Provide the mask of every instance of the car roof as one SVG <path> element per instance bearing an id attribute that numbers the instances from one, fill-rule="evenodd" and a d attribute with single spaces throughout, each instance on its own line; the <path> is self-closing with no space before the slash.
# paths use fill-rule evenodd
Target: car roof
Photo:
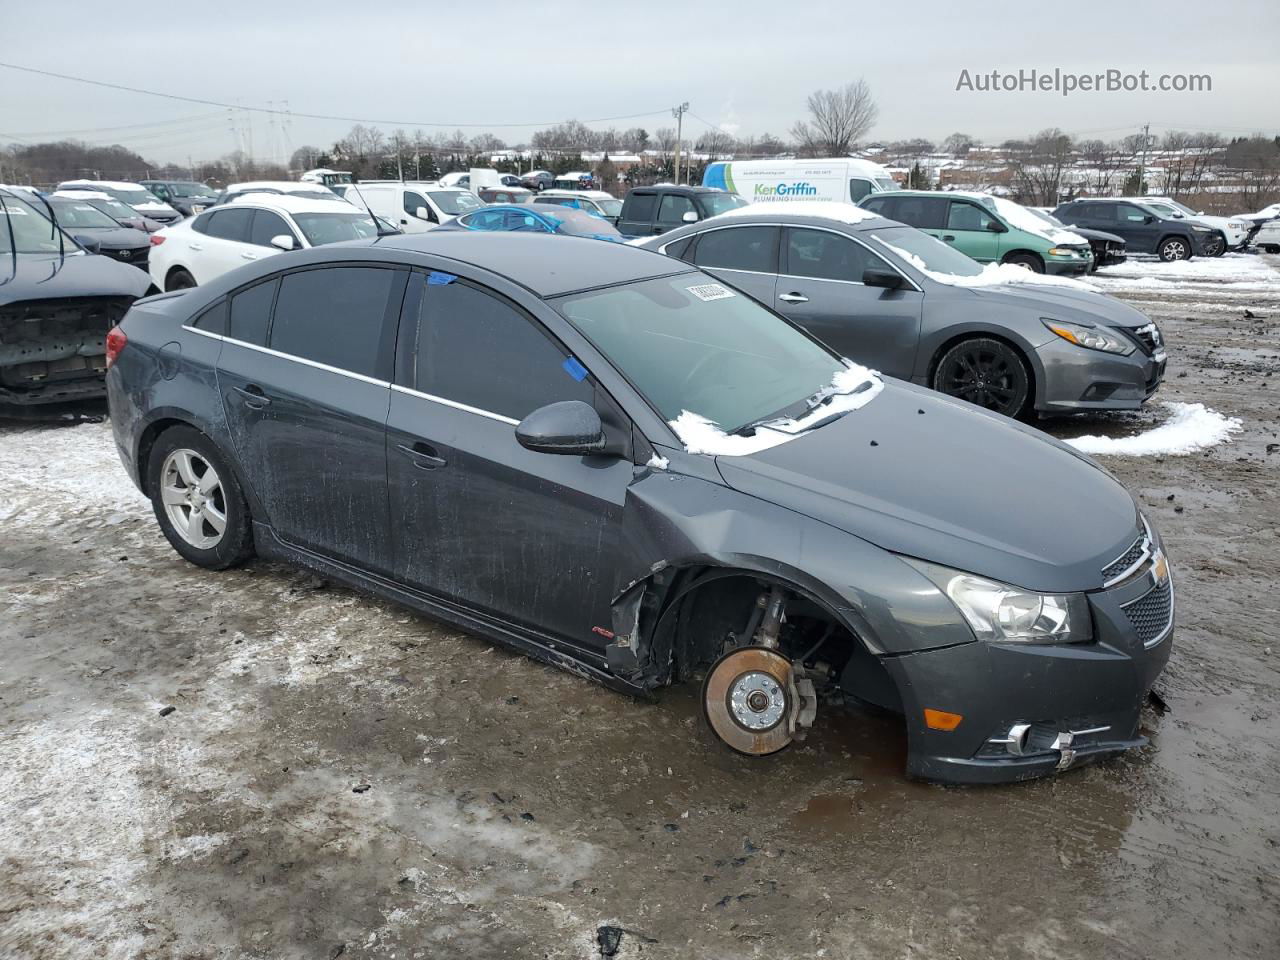
<path id="1" fill-rule="evenodd" d="M 605 191 L 599 190 L 584 190 L 553 189 L 544 191 L 537 195 L 543 197 L 560 197 L 571 198 L 582 197 L 599 200 L 608 199 L 616 199 L 612 195 Z"/>
<path id="2" fill-rule="evenodd" d="M 335 195 L 332 200 L 293 196 L 286 194 L 277 194 L 250 192 L 232 198 L 224 206 L 209 208 L 213 210 L 244 207 L 261 207 L 291 214 L 308 213 L 365 213 L 364 209 L 356 206 Z"/>
<path id="3" fill-rule="evenodd" d="M 228 193 L 256 189 L 276 189 L 286 193 L 293 191 L 314 191 L 318 189 L 328 189 L 313 182 L 287 181 L 248 181 L 228 184 L 224 190 Z"/>
<path id="4" fill-rule="evenodd" d="M 623 244 L 605 243 L 587 238 L 565 237 L 551 243 L 546 236 L 519 232 L 456 231 L 436 230 L 418 234 L 398 234 L 364 242 L 376 247 L 446 257 L 503 275 L 545 299 L 577 291 L 693 271 L 685 262 Z"/>
<path id="5" fill-rule="evenodd" d="M 80 186 L 93 186 L 106 189 L 125 190 L 135 190 L 146 191 L 146 188 L 137 182 L 100 180 L 78 179 L 59 182 L 57 189 L 72 188 Z"/>
<path id="6" fill-rule="evenodd" d="M 50 196 L 61 199 L 82 200 L 90 200 L 94 199 L 115 201 L 115 198 L 105 192 L 85 190 L 55 190 Z"/>

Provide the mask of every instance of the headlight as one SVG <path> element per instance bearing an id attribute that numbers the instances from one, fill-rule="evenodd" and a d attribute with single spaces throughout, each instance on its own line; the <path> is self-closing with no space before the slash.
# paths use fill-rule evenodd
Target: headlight
<path id="1" fill-rule="evenodd" d="M 1072 343 L 1083 347 L 1126 356 L 1134 352 L 1134 345 L 1106 328 L 1090 327 L 1079 324 L 1056 321 L 1042 318 L 1042 322 L 1051 332 Z"/>
<path id="2" fill-rule="evenodd" d="M 1047 251 L 1049 255 L 1054 256 L 1074 257 L 1081 255 L 1080 251 L 1071 248 L 1061 247 L 1053 247 Z"/>
<path id="3" fill-rule="evenodd" d="M 1086 642 L 1092 639 L 1092 626 L 1087 601 L 1083 594 L 1040 594 L 931 563 L 904 557 L 903 559 L 929 579 L 954 603 L 978 639 L 994 642 L 1030 643 L 1069 643 Z"/>
<path id="4" fill-rule="evenodd" d="M 1192 225 L 1192 230 L 1195 232 L 1210 232 L 1211 228 L 1206 227 L 1202 226 Z"/>

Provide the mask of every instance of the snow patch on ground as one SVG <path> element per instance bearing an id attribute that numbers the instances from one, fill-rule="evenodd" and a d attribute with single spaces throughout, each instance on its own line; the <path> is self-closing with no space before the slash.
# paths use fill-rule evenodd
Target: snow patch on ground
<path id="1" fill-rule="evenodd" d="M 16 518 L 48 520 L 49 493 L 70 508 L 81 508 L 105 515 L 104 520 L 116 515 L 127 518 L 147 515 L 150 510 L 149 502 L 134 485 L 123 468 L 108 423 L 71 426 L 57 429 L 35 428 L 0 433 L 0 521 Z"/>
<path id="2" fill-rule="evenodd" d="M 733 456 L 744 456 L 781 444 L 831 416 L 856 410 L 870 402 L 883 388 L 883 381 L 877 373 L 846 359 L 847 369 L 837 373 L 829 385 L 821 391 L 822 396 L 830 399 L 799 419 L 783 419 L 756 428 L 752 436 L 727 435 L 719 426 L 702 415 L 686 410 L 670 424 L 688 452 L 695 454 Z"/>
<path id="3" fill-rule="evenodd" d="M 1244 427 L 1240 418 L 1223 416 L 1200 403 L 1167 402 L 1163 404 L 1172 414 L 1165 422 L 1146 432 L 1128 437 L 1112 437 L 1089 435 L 1063 440 L 1069 445 L 1086 454 L 1124 456 L 1180 455 L 1191 453 L 1230 441 L 1232 435 L 1241 431 Z"/>
<path id="4" fill-rule="evenodd" d="M 1269 286 L 1280 285 L 1280 275 L 1263 259 L 1254 255 L 1229 253 L 1217 258 L 1198 257 L 1193 260 L 1165 262 L 1154 259 L 1128 259 L 1124 263 L 1103 268 L 1106 278 L 1160 279 L 1174 281 L 1206 281 L 1229 282 L 1247 281 L 1264 282 Z"/>
<path id="5" fill-rule="evenodd" d="M 742 217 L 762 217 L 777 216 L 780 211 L 790 215 L 806 216 L 829 219 L 848 224 L 857 224 L 873 219 L 878 219 L 880 215 L 855 205 L 829 201 L 784 201 L 760 202 L 728 211 L 717 216 L 717 220 Z"/>

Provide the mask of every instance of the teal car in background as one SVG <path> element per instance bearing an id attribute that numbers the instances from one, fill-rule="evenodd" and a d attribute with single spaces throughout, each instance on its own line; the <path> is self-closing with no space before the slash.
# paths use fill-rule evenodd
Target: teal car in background
<path id="1" fill-rule="evenodd" d="M 1007 263 L 1025 267 L 1035 272 L 1053 275 L 1081 275 L 1089 272 L 1094 262 L 1089 241 L 1079 235 L 1046 222 L 1016 202 L 987 194 L 920 191 L 894 191 L 871 194 L 859 205 L 882 216 L 918 228 L 981 263 Z"/>

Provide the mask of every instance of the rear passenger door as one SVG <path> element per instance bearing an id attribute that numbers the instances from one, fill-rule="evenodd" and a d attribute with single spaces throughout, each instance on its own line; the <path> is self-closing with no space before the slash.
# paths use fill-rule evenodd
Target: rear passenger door
<path id="1" fill-rule="evenodd" d="M 556 401 L 578 400 L 596 405 L 609 429 L 630 431 L 630 424 L 583 369 L 531 314 L 494 290 L 451 273 L 415 274 L 406 295 L 388 427 L 388 470 L 395 578 L 421 591 L 503 621 L 564 638 L 589 648 L 604 645 L 592 627 L 609 627 L 622 510 L 634 467 L 627 458 L 547 455 L 526 450 L 515 439 L 514 426 L 533 410 Z"/>
<path id="2" fill-rule="evenodd" d="M 706 271 L 725 280 L 770 308 L 775 308 L 774 299 L 778 268 L 778 245 L 781 228 L 774 226 L 739 226 L 710 230 L 695 237 L 691 258 L 686 255 L 682 259 L 690 260 Z"/>
<path id="3" fill-rule="evenodd" d="M 898 290 L 865 286 L 861 279 L 866 268 L 896 272 L 884 259 L 848 236 L 825 229 L 790 227 L 783 230 L 782 272 L 777 281 L 774 308 L 844 356 L 889 375 L 906 379 L 912 375 L 919 337 L 922 295 L 906 280 Z"/>
<path id="4" fill-rule="evenodd" d="M 229 208 L 215 211 L 209 215 L 203 235 L 192 234 L 188 240 L 189 248 L 195 253 L 190 260 L 193 274 L 198 284 L 204 284 L 229 271 L 248 262 L 251 258 L 244 255 L 250 254 L 256 257 L 249 240 L 254 212 L 253 208 Z"/>
<path id="5" fill-rule="evenodd" d="M 269 524 L 282 541 L 373 571 L 386 571 L 391 561 L 387 514 L 385 433 L 395 332 L 407 271 L 351 262 L 300 269 L 249 287 L 231 296 L 228 328 L 218 367 L 218 383 L 228 424 L 236 443 L 242 475 L 257 500 L 255 519 Z"/>
<path id="6" fill-rule="evenodd" d="M 944 196 L 930 197 L 907 195 L 894 198 L 892 218 L 921 230 L 939 239 L 943 235 L 950 200 Z"/>

